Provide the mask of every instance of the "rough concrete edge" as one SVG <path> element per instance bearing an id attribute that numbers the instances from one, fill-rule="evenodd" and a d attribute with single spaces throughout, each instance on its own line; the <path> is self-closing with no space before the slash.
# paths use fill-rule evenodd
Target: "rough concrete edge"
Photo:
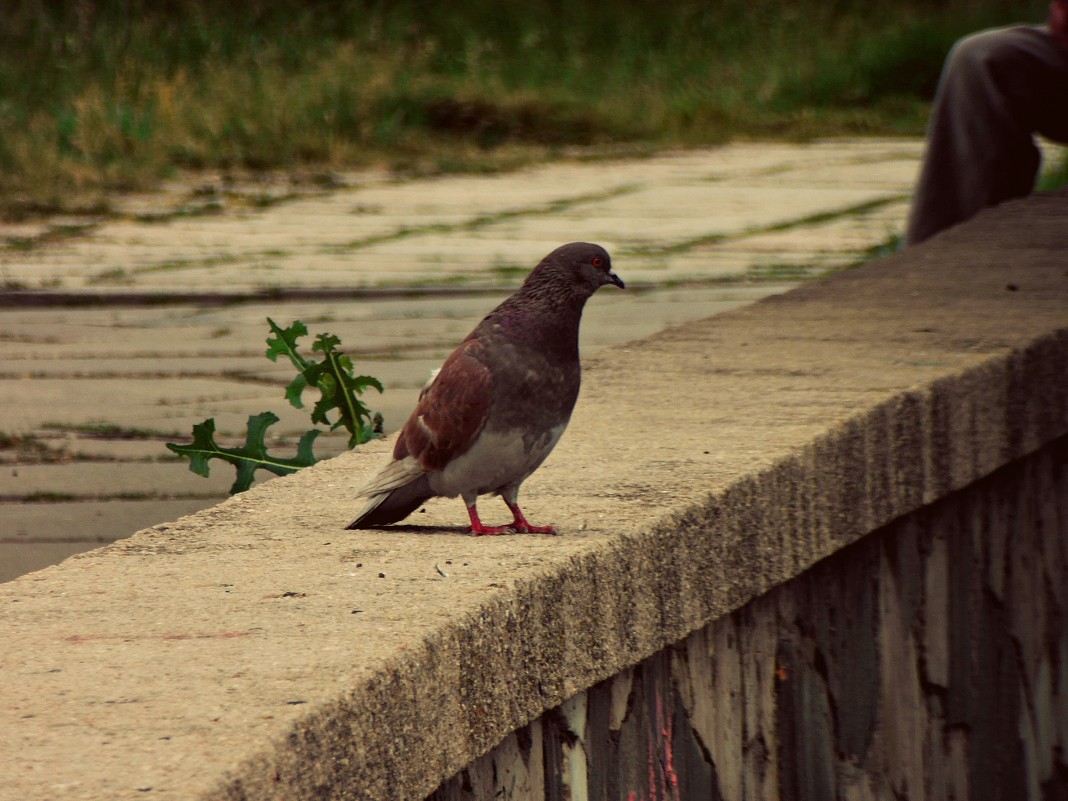
<path id="1" fill-rule="evenodd" d="M 733 610 L 870 531 L 1035 450 L 1068 431 L 1068 385 L 1052 377 L 1068 375 L 1068 328 L 1032 340 L 1024 347 L 902 393 L 846 419 L 793 454 L 740 480 L 678 517 L 572 558 L 564 568 L 540 576 L 485 604 L 478 613 L 419 644 L 363 686 L 303 719 L 286 741 L 235 769 L 227 781 L 206 797 L 213 799 L 344 798 L 420 798 L 517 728 L 585 688 L 637 662 Z M 426 764 L 427 742 L 448 744 L 436 765 Z M 725 575 L 737 577 L 730 583 L 707 581 Z M 572 627 L 574 621 L 593 622 L 587 629 Z M 481 670 L 465 671 L 463 665 L 475 663 Z"/>

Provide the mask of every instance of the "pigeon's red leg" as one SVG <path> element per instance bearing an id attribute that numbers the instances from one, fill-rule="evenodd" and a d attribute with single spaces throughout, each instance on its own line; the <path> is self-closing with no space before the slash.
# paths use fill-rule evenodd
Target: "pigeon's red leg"
<path id="1" fill-rule="evenodd" d="M 508 533 L 513 533 L 514 529 L 510 526 L 486 526 L 481 523 L 477 510 L 476 505 L 472 504 L 466 508 L 470 518 L 471 524 L 468 530 L 473 536 L 490 535 L 496 535 Z"/>
<path id="2" fill-rule="evenodd" d="M 525 518 L 522 512 L 517 504 L 506 501 L 514 516 L 514 520 L 511 529 L 518 533 L 529 533 L 558 534 L 557 530 L 552 526 L 536 526 L 529 523 Z"/>

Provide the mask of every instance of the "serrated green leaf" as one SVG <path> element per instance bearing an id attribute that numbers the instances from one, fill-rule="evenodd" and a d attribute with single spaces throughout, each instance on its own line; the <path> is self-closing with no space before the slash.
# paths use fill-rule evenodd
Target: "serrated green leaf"
<path id="1" fill-rule="evenodd" d="M 307 382 L 303 375 L 299 375 L 286 387 L 285 396 L 292 406 L 299 409 L 304 408 L 302 397 L 302 393 L 307 386 Z"/>
<path id="2" fill-rule="evenodd" d="M 380 393 L 384 392 L 383 386 L 379 380 L 372 376 L 362 375 L 351 378 L 352 382 L 351 386 L 361 392 L 368 387 L 374 388 Z"/>
<path id="3" fill-rule="evenodd" d="M 299 354 L 297 344 L 298 339 L 308 334 L 308 330 L 304 323 L 298 320 L 293 322 L 287 329 L 280 328 L 269 316 L 267 320 L 275 337 L 267 337 L 268 348 L 265 355 L 272 361 L 276 361 L 279 355 L 286 355 L 300 372 L 307 366 L 308 362 Z"/>
<path id="4" fill-rule="evenodd" d="M 367 441 L 376 434 L 371 410 L 357 398 L 369 387 L 383 392 L 382 384 L 372 376 L 352 376 L 353 363 L 350 357 L 335 350 L 340 343 L 339 338 L 329 333 L 318 334 L 312 349 L 324 355 L 322 361 L 316 362 L 303 359 L 294 362 L 302 375 L 288 386 L 285 396 L 294 407 L 303 409 L 302 394 L 307 387 L 315 386 L 321 394 L 311 413 L 312 422 L 329 426 L 332 431 L 344 426 L 350 433 L 348 444 L 350 448 Z M 277 348 L 290 347 L 295 349 L 296 341 L 292 334 L 301 332 L 296 323 L 285 331 L 268 319 L 282 345 L 276 344 Z M 335 420 L 330 420 L 333 412 L 338 416 Z"/>
<path id="5" fill-rule="evenodd" d="M 318 335 L 312 347 L 312 350 L 321 352 L 325 354 L 334 351 L 340 344 L 340 339 L 336 336 L 328 333 L 324 333 Z"/>
<path id="6" fill-rule="evenodd" d="M 264 469 L 276 475 L 287 475 L 317 462 L 312 452 L 312 446 L 321 431 L 311 430 L 303 434 L 298 444 L 297 455 L 291 459 L 269 455 L 265 441 L 265 436 L 268 428 L 280 419 L 271 411 L 248 417 L 246 441 L 242 448 L 222 448 L 214 441 L 215 425 L 214 419 L 209 419 L 193 427 L 193 442 L 187 445 L 167 443 L 166 447 L 175 453 L 190 458 L 190 470 L 207 478 L 210 469 L 209 460 L 215 457 L 236 467 L 237 477 L 230 490 L 231 496 L 250 488 L 257 470 Z"/>

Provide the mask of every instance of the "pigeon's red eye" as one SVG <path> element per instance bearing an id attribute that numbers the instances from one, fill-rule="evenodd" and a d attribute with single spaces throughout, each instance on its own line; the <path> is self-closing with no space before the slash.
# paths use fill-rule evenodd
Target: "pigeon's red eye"
<path id="1" fill-rule="evenodd" d="M 591 263 L 594 267 L 599 268 L 603 266 L 603 260 L 600 256 L 596 256 L 592 258 Z"/>

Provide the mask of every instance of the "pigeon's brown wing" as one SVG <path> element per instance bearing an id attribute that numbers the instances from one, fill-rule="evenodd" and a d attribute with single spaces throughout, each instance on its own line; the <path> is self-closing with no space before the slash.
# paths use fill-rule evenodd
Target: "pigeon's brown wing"
<path id="1" fill-rule="evenodd" d="M 451 461 L 468 450 L 484 426 L 491 399 L 492 377 L 486 365 L 474 355 L 482 348 L 478 340 L 467 340 L 449 356 L 431 385 L 425 390 L 398 438 L 393 453 L 395 461 L 413 456 L 425 472 L 440 471 Z"/>

